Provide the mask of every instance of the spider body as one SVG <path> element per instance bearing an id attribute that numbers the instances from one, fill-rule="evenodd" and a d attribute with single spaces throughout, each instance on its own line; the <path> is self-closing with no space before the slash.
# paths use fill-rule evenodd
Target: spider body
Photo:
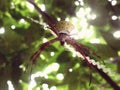
<path id="1" fill-rule="evenodd" d="M 59 33 L 64 33 L 69 34 L 70 32 L 71 31 L 75 28 L 73 24 L 67 21 L 60 21 L 58 22 L 57 22 L 55 26 L 56 30 L 58 30 Z"/>
<path id="2" fill-rule="evenodd" d="M 58 37 L 60 41 L 61 45 L 64 45 L 65 40 L 68 38 L 70 31 L 72 31 L 74 29 L 74 25 L 71 23 L 67 21 L 60 21 L 56 23 L 55 28 L 58 32 Z"/>

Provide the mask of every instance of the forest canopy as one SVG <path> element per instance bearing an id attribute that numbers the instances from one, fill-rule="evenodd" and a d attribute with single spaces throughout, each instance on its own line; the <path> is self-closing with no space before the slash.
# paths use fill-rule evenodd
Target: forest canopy
<path id="1" fill-rule="evenodd" d="M 45 48 L 45 49 L 38 57 L 36 62 L 33 67 L 30 61 L 30 57 L 32 56 L 35 51 L 37 51 L 42 44 L 56 37 L 54 36 L 49 27 L 45 21 L 43 16 L 37 11 L 35 7 L 26 0 L 0 0 L 0 89 L 5 90 L 64 90 L 113 90 L 113 87 L 95 70 L 90 68 L 81 57 L 77 56 L 77 52 L 73 50 L 72 46 L 62 46 L 58 41 Z M 120 86 L 120 0 L 34 0 L 37 6 L 44 12 L 45 12 L 53 18 L 59 21 L 65 20 L 70 22 L 76 27 L 70 34 L 71 38 L 72 38 L 86 46 L 98 54 L 101 58 L 96 58 L 96 62 L 100 63 L 104 69 L 106 73 L 116 84 L 116 85 Z M 92 74 L 92 81 L 89 86 L 90 80 L 90 71 Z M 32 66 L 32 73 L 29 72 Z M 104 65 L 103 60 L 105 63 Z"/>

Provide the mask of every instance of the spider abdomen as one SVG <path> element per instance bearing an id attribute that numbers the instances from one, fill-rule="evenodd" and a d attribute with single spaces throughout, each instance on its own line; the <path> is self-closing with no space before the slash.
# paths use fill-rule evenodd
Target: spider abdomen
<path id="1" fill-rule="evenodd" d="M 64 33 L 65 32 L 69 33 L 70 31 L 74 29 L 74 25 L 71 23 L 67 21 L 59 21 L 55 26 L 55 27 L 58 31 L 60 34 L 60 32 Z"/>

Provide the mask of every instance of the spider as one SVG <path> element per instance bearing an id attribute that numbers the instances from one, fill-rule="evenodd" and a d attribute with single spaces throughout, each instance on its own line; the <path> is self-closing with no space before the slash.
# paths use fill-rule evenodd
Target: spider
<path id="1" fill-rule="evenodd" d="M 65 21 L 58 21 L 49 16 L 48 14 L 42 11 L 41 10 L 34 2 L 34 0 L 26 0 L 29 2 L 34 6 L 37 11 L 38 9 L 38 11 L 42 16 L 47 24 L 48 24 L 51 31 L 55 33 L 57 37 L 49 41 L 44 43 L 40 46 L 39 50 L 37 50 L 30 58 L 31 63 L 32 61 L 32 65 L 34 65 L 36 63 L 37 59 L 41 53 L 43 51 L 44 51 L 45 48 L 55 42 L 58 41 L 60 42 L 63 47 L 64 43 L 66 43 L 70 45 L 78 52 L 82 55 L 85 61 L 88 65 L 91 68 L 95 69 L 109 84 L 116 90 L 120 90 L 120 87 L 105 73 L 102 68 L 98 68 L 98 65 L 92 62 L 92 60 L 95 62 L 94 60 L 90 58 L 91 53 L 92 55 L 92 56 L 97 58 L 101 58 L 101 57 L 91 50 L 86 46 L 82 44 L 71 38 L 69 34 L 71 30 L 75 29 L 74 28 L 74 25 L 69 22 Z M 90 80 L 89 85 L 91 82 L 91 74 L 90 76 Z"/>
<path id="2" fill-rule="evenodd" d="M 88 65 L 90 69 L 90 79 L 89 83 L 90 82 L 89 84 L 91 84 L 92 77 L 91 68 L 92 68 L 95 66 L 96 69 L 98 67 L 94 65 L 93 67 L 93 65 L 88 57 L 92 54 L 92 56 L 101 58 L 97 55 L 97 54 L 89 49 L 89 48 L 82 44 L 76 41 L 70 37 L 70 31 L 74 29 L 75 28 L 73 24 L 67 21 L 58 21 L 49 16 L 49 15 L 41 10 L 34 2 L 34 0 L 28 0 L 28 2 L 30 2 L 42 16 L 47 24 L 48 24 L 51 31 L 55 33 L 57 37 L 44 43 L 40 46 L 39 50 L 37 50 L 30 58 L 31 63 L 32 61 L 32 66 L 30 72 L 31 74 L 33 66 L 36 63 L 37 59 L 41 53 L 41 52 L 45 50 L 46 47 L 57 41 L 59 41 L 63 47 L 64 43 L 66 43 L 70 45 L 77 51 L 82 55 L 85 61 Z"/>
<path id="3" fill-rule="evenodd" d="M 79 43 L 73 39 L 71 38 L 69 32 L 70 34 L 70 31 L 74 29 L 74 25 L 71 23 L 67 21 L 60 21 L 56 23 L 54 27 L 57 31 L 58 35 L 56 36 L 58 37 L 47 42 L 42 44 L 39 49 L 40 50 L 38 50 L 32 55 L 30 59 L 32 61 L 33 65 L 36 61 L 41 52 L 44 51 L 45 48 L 53 43 L 57 41 L 60 41 L 60 43 L 63 47 L 64 43 L 66 43 L 72 45 L 76 50 L 77 51 L 81 53 L 85 60 L 87 60 L 88 63 L 88 61 L 86 57 L 90 55 L 89 54 L 93 53 L 92 51 L 85 46 Z M 98 54 L 96 54 L 94 53 L 96 55 Z"/>
<path id="4" fill-rule="evenodd" d="M 90 60 L 86 57 L 89 56 L 91 54 L 93 54 L 93 56 L 99 57 L 97 54 L 92 51 L 87 47 L 71 38 L 70 35 L 70 31 L 74 29 L 75 28 L 73 24 L 67 21 L 57 21 L 52 18 L 46 13 L 42 11 L 41 10 L 34 2 L 33 0 L 28 0 L 30 3 L 34 5 L 34 6 L 39 12 L 43 17 L 47 24 L 48 24 L 50 29 L 55 33 L 57 37 L 56 38 L 51 40 L 47 42 L 42 44 L 39 49 L 40 50 L 37 50 L 30 58 L 31 63 L 32 61 L 32 66 L 36 63 L 37 59 L 41 53 L 43 51 L 44 51 L 45 48 L 55 42 L 58 41 L 60 42 L 63 47 L 64 43 L 66 43 L 74 47 L 74 49 L 80 53 L 83 57 L 86 62 L 90 68 L 90 79 L 89 83 L 90 82 L 89 84 L 91 84 L 91 80 L 92 76 L 91 69 L 93 66 L 92 67 Z M 32 71 L 32 67 L 30 72 L 31 73 Z"/>
<path id="5" fill-rule="evenodd" d="M 33 64 L 35 64 L 37 60 L 37 59 L 42 51 L 44 51 L 45 48 L 53 43 L 57 41 L 60 41 L 61 45 L 65 45 L 63 44 L 66 43 L 74 47 L 76 51 L 78 51 L 84 58 L 89 65 L 90 65 L 88 60 L 89 59 L 85 58 L 91 54 L 95 54 L 93 55 L 99 57 L 97 54 L 92 51 L 87 47 L 71 38 L 69 32 L 70 34 L 70 31 L 74 29 L 74 25 L 71 23 L 67 21 L 59 21 L 55 20 L 49 16 L 49 15 L 42 11 L 41 10 L 34 2 L 34 0 L 28 0 L 33 6 L 34 4 L 34 6 L 39 12 L 43 17 L 46 22 L 49 26 L 50 29 L 55 33 L 57 37 L 56 38 L 49 41 L 45 43 L 44 43 L 40 46 L 39 50 L 38 50 L 32 55 L 30 59 Z"/>

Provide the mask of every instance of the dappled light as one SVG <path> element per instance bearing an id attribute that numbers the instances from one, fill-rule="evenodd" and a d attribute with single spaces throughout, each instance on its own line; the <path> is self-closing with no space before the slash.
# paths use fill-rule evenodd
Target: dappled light
<path id="1" fill-rule="evenodd" d="M 15 90 L 13 85 L 11 81 L 9 79 L 7 82 L 8 86 L 8 90 Z"/>
<path id="2" fill-rule="evenodd" d="M 53 56 L 56 54 L 53 52 L 51 52 L 50 55 Z"/>
<path id="3" fill-rule="evenodd" d="M 98 38 L 94 38 L 90 40 L 90 43 L 100 43 L 100 40 Z"/>
<path id="4" fill-rule="evenodd" d="M 41 4 L 40 7 L 42 11 L 45 11 L 46 9 L 44 4 Z"/>
<path id="5" fill-rule="evenodd" d="M 118 55 L 120 56 L 120 51 L 118 51 Z"/>
<path id="6" fill-rule="evenodd" d="M 114 15 L 110 18 L 113 20 L 117 20 L 119 18 L 115 15 Z"/>
<path id="7" fill-rule="evenodd" d="M 48 74 L 52 72 L 57 71 L 59 68 L 59 64 L 58 63 L 54 63 L 50 65 L 44 70 L 44 73 Z"/>
<path id="8" fill-rule="evenodd" d="M 57 90 L 56 86 L 53 86 L 49 89 L 52 90 Z"/>
<path id="9" fill-rule="evenodd" d="M 26 5 L 30 12 L 33 12 L 35 8 L 34 7 L 33 5 L 27 2 Z"/>
<path id="10" fill-rule="evenodd" d="M 14 29 L 17 27 L 15 25 L 11 25 L 11 29 L 15 30 Z"/>
<path id="11" fill-rule="evenodd" d="M 25 20 L 23 18 L 19 20 L 19 23 L 25 23 Z"/>
<path id="12" fill-rule="evenodd" d="M 43 38 L 43 43 L 47 42 L 48 41 L 47 38 Z"/>
<path id="13" fill-rule="evenodd" d="M 62 73 L 58 73 L 56 77 L 58 80 L 63 80 L 64 79 L 64 75 Z"/>
<path id="14" fill-rule="evenodd" d="M 112 0 L 111 2 L 112 6 L 115 6 L 117 4 L 117 0 Z"/>
<path id="15" fill-rule="evenodd" d="M 8 0 L 1 0 L 0 3 L 0 90 L 119 90 L 120 88 L 120 0 Z"/>
<path id="16" fill-rule="evenodd" d="M 84 5 L 84 1 L 82 0 L 76 0 L 75 3 L 76 6 L 80 6 L 79 5 L 83 6 Z"/>
<path id="17" fill-rule="evenodd" d="M 6 28 L 2 27 L 0 29 L 0 34 L 4 34 L 5 33 L 5 29 Z"/>
<path id="18" fill-rule="evenodd" d="M 69 72 L 72 72 L 74 70 L 71 68 L 70 67 Z"/>
<path id="19" fill-rule="evenodd" d="M 113 34 L 114 37 L 118 39 L 120 39 L 120 31 L 118 30 L 119 31 L 115 31 Z"/>

